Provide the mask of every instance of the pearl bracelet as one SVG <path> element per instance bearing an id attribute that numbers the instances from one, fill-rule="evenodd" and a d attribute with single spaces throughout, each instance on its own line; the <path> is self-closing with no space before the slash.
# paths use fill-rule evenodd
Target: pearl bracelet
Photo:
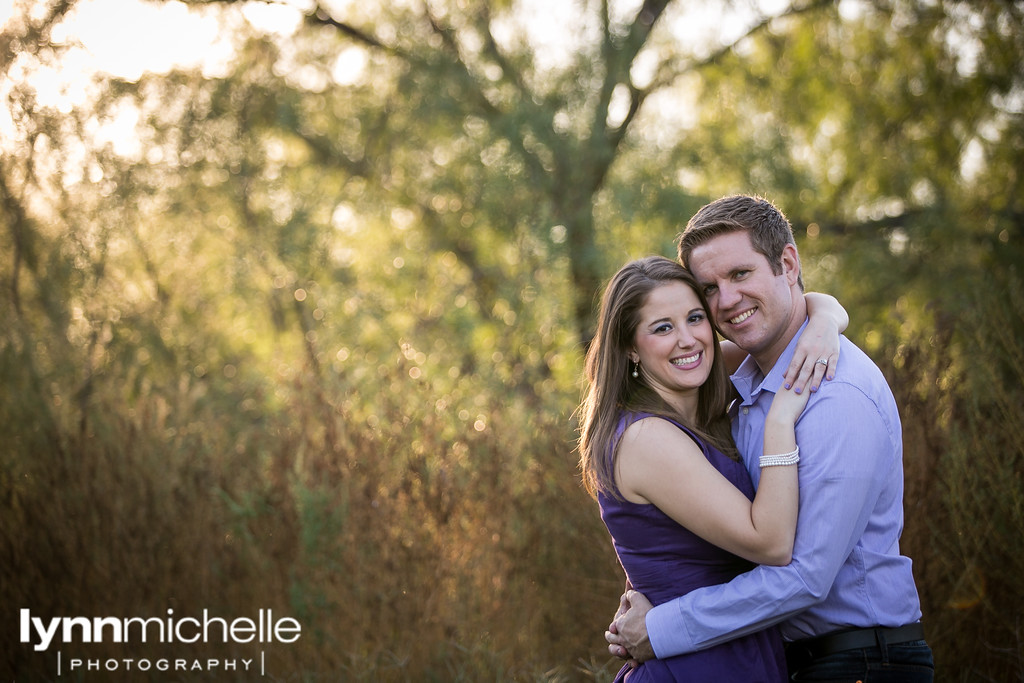
<path id="1" fill-rule="evenodd" d="M 799 447 L 789 453 L 772 455 L 764 455 L 760 456 L 759 463 L 760 467 L 783 466 L 794 465 L 799 462 Z"/>

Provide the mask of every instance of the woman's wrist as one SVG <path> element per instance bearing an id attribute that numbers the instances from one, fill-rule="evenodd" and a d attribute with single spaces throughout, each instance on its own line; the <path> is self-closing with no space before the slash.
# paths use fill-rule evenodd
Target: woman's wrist
<path id="1" fill-rule="evenodd" d="M 759 465 L 761 468 L 777 466 L 785 466 L 794 465 L 798 463 L 800 459 L 799 454 L 799 447 L 794 448 L 796 449 L 786 453 L 772 454 L 765 454 L 759 457 Z"/>
<path id="2" fill-rule="evenodd" d="M 793 430 L 800 413 L 794 414 L 785 414 L 781 411 L 769 410 L 765 420 L 765 429 Z"/>

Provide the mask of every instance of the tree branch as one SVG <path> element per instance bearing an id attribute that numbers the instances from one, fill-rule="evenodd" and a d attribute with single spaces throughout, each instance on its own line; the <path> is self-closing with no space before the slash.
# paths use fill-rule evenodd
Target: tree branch
<path id="1" fill-rule="evenodd" d="M 329 12 L 319 5 L 316 5 L 311 12 L 306 15 L 306 23 L 311 25 L 328 26 L 333 27 L 343 34 L 364 45 L 382 50 L 394 56 L 410 61 L 414 61 L 410 55 L 394 46 L 387 45 L 372 35 L 345 22 L 336 20 Z"/>
<path id="2" fill-rule="evenodd" d="M 881 218 L 857 222 L 842 222 L 838 221 L 828 222 L 816 221 L 822 233 L 849 235 L 867 232 L 876 233 L 886 230 L 905 226 L 908 222 L 930 213 L 935 213 L 933 208 L 911 208 L 895 216 L 886 216 Z"/>
<path id="3" fill-rule="evenodd" d="M 527 116 L 515 117 L 488 98 L 478 78 L 473 75 L 459 45 L 454 39 L 454 30 L 444 26 L 426 8 L 425 12 L 432 29 L 441 39 L 451 57 L 450 65 L 458 71 L 461 81 L 468 89 L 473 101 L 477 102 L 485 115 L 497 122 L 507 121 L 520 124 L 535 120 L 544 120 L 547 128 L 543 130 L 531 129 L 537 137 L 550 142 L 550 136 L 545 134 L 553 129 L 552 114 L 536 106 L 533 94 L 500 49 L 490 29 L 491 17 L 489 9 L 484 2 L 477 14 L 476 26 L 483 36 L 484 51 L 502 70 L 502 78 L 516 89 L 518 96 L 517 106 L 527 111 Z M 529 149 L 521 129 L 515 125 L 500 125 L 502 132 L 528 166 L 531 174 L 535 180 L 546 185 L 548 174 L 543 161 L 536 152 Z"/>
<path id="4" fill-rule="evenodd" d="M 606 70 L 594 116 L 592 132 L 600 131 L 605 132 L 608 112 L 612 96 L 616 87 L 622 83 L 635 92 L 629 72 L 632 65 L 640 51 L 645 44 L 658 19 L 662 16 L 670 0 L 646 0 L 637 13 L 625 39 L 620 46 L 616 48 L 616 41 L 611 32 L 607 3 L 602 4 L 603 39 L 602 50 Z M 623 130 L 618 139 L 624 134 Z"/>
<path id="5" fill-rule="evenodd" d="M 766 30 L 775 22 L 781 19 L 800 15 L 814 11 L 821 8 L 834 5 L 833 0 L 812 0 L 805 5 L 791 7 L 781 14 L 765 17 L 743 34 L 731 42 L 720 47 L 703 59 L 695 60 L 685 64 L 680 68 L 667 68 L 664 61 L 659 68 L 658 74 L 648 87 L 643 90 L 645 96 L 670 85 L 683 75 L 711 65 L 732 51 L 742 42 Z"/>
<path id="6" fill-rule="evenodd" d="M 638 11 L 624 40 L 619 47 L 611 29 L 607 1 L 601 6 L 603 33 L 602 53 L 605 63 L 605 76 L 593 114 L 591 133 L 591 149 L 600 149 L 601 158 L 593 160 L 595 172 L 590 182 L 591 190 L 596 191 L 603 183 L 618 148 L 646 98 L 646 93 L 634 86 L 630 74 L 630 69 L 637 56 L 647 41 L 657 21 L 663 14 L 670 0 L 646 0 Z M 623 120 L 617 127 L 609 128 L 607 122 L 612 98 L 615 90 L 620 85 L 625 85 L 630 91 L 630 105 Z"/>
<path id="7" fill-rule="evenodd" d="M 485 54 L 491 58 L 502 70 L 503 79 L 512 84 L 517 91 L 523 103 L 532 104 L 533 100 L 533 94 L 529 89 L 518 70 L 514 68 L 499 47 L 491 29 L 492 18 L 489 5 L 482 2 L 477 13 L 479 20 L 477 24 L 478 29 L 483 34 Z"/>

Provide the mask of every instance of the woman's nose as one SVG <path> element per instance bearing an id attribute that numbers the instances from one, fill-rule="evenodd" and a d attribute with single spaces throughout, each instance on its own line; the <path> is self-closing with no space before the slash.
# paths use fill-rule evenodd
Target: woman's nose
<path id="1" fill-rule="evenodd" d="M 688 348 L 694 344 L 694 337 L 692 333 L 685 328 L 680 328 L 680 329 L 677 335 L 677 346 L 681 348 Z"/>

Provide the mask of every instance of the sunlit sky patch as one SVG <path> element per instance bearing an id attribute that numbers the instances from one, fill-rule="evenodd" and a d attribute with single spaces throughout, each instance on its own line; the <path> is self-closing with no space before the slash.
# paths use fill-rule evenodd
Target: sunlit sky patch
<path id="1" fill-rule="evenodd" d="M 56 99 L 58 90 L 71 100 L 83 97 L 74 88 L 88 74 L 100 72 L 135 81 L 145 72 L 164 73 L 176 68 L 199 68 L 210 77 L 224 72 L 233 55 L 231 26 L 223 24 L 223 7 L 191 7 L 179 1 L 145 2 L 141 0 L 80 0 L 53 33 L 54 41 L 72 46 L 64 60 L 63 79 L 56 74 L 40 74 L 35 84 L 44 98 Z M 697 52 L 714 48 L 715 44 L 733 39 L 747 29 L 751 16 L 780 10 L 781 0 L 753 0 L 749 3 L 683 3 L 672 9 L 670 29 L 673 35 Z M 579 4 L 570 0 L 520 0 L 513 30 L 529 36 L 541 64 L 558 69 L 579 46 L 573 40 L 587 39 L 583 30 L 566 32 L 567 25 L 585 29 Z M 296 31 L 311 0 L 287 0 L 273 3 L 249 2 L 233 6 L 250 26 L 267 34 L 285 37 Z M 351 50 L 340 54 L 332 75 L 340 85 L 355 82 L 362 70 L 363 55 Z M 628 24 L 641 4 L 636 0 L 625 0 L 612 4 L 612 22 Z M 324 5 L 341 16 L 358 8 L 354 0 L 331 0 Z M 0 25 L 12 16 L 15 0 L 0 0 Z M 502 34 L 502 26 L 495 26 L 496 33 Z"/>
<path id="2" fill-rule="evenodd" d="M 197 68 L 210 77 L 225 74 L 234 56 L 233 39 L 241 23 L 268 35 L 285 38 L 296 31 L 312 0 L 238 3 L 225 13 L 224 6 L 206 7 L 189 6 L 176 0 L 149 2 L 142 0 L 79 0 L 52 34 L 53 42 L 67 46 L 59 69 L 35 65 L 31 78 L 40 104 L 67 111 L 88 98 L 92 76 L 101 73 L 136 81 L 144 72 L 164 73 L 177 68 Z M 564 68 L 584 41 L 595 39 L 599 29 L 574 0 L 519 0 L 515 16 L 496 22 L 493 28 L 500 43 L 524 36 L 530 41 L 541 70 Z M 739 38 L 759 18 L 783 12 L 787 0 L 743 0 L 729 3 L 674 3 L 664 18 L 672 41 L 678 41 L 697 57 Z M 340 51 L 329 75 L 336 85 L 349 85 L 360 81 L 368 57 L 362 47 L 352 46 Z M 640 0 L 622 0 L 610 4 L 612 25 L 628 25 L 641 5 Z M 639 86 L 651 77 L 657 60 L 656 48 L 636 61 L 633 76 Z M 675 115 L 674 126 L 687 127 L 696 123 L 688 107 L 660 107 L 656 97 L 649 105 Z M 360 12 L 357 0 L 328 0 L 323 5 L 340 17 Z M 838 11 L 847 20 L 855 20 L 863 11 L 863 0 L 841 0 Z M 962 65 L 970 66 L 970 36 L 950 35 L 950 41 L 960 49 Z M 15 12 L 15 0 L 0 0 L 0 26 L 5 26 Z M 968 149 L 964 161 L 964 175 L 971 176 L 979 164 L 977 150 Z M 610 112 L 613 126 L 626 110 L 624 101 Z M 674 89 L 664 95 L 675 102 L 687 94 Z M 131 116 L 124 116 L 120 126 L 130 127 Z M 566 26 L 577 28 L 567 33 Z"/>

